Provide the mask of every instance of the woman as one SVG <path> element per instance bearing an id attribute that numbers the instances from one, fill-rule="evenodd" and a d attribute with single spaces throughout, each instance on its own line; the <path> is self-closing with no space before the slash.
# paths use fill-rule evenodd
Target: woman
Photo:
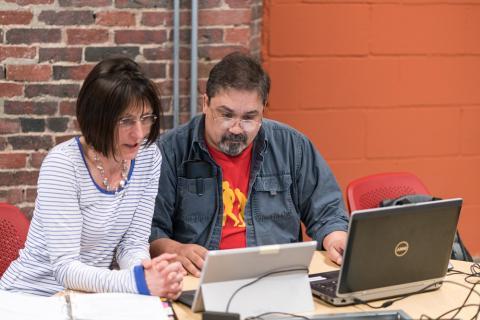
<path id="1" fill-rule="evenodd" d="M 154 142 L 159 133 L 160 102 L 154 84 L 145 77 L 136 63 L 128 58 L 115 58 L 102 61 L 94 67 L 85 80 L 79 94 L 77 102 L 77 118 L 82 135 L 60 144 L 52 149 L 43 162 L 38 181 L 38 194 L 25 248 L 20 251 L 19 258 L 11 264 L 0 281 L 0 289 L 16 291 L 47 296 L 65 289 L 71 289 L 92 292 L 125 292 L 157 295 L 176 299 L 181 291 L 183 277 L 180 264 L 169 262 L 176 256 L 169 254 L 150 260 L 148 248 L 148 240 L 160 173 L 161 155 Z M 121 270 L 109 270 L 114 258 Z"/>

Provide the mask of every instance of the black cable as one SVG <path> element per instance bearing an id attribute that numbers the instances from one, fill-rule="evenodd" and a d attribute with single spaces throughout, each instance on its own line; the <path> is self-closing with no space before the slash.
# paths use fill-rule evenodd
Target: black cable
<path id="1" fill-rule="evenodd" d="M 478 304 L 468 304 L 458 307 L 455 308 L 448 311 L 448 313 L 445 313 L 441 315 L 442 316 L 436 318 L 432 318 L 429 316 L 425 314 L 422 314 L 419 319 L 420 320 L 431 320 L 440 319 L 440 317 L 445 315 L 449 313 L 458 310 L 456 309 L 461 309 L 467 307 L 478 307 Z M 453 317 L 449 319 L 455 319 Z"/>
<path id="2" fill-rule="evenodd" d="M 425 314 L 421 314 L 421 318 L 425 319 L 424 316 L 427 319 L 440 319 L 445 316 L 452 312 L 457 311 L 450 319 L 455 319 L 455 317 L 463 308 L 468 307 L 474 306 L 478 308 L 480 305 L 478 304 L 466 304 L 467 301 L 471 294 L 474 293 L 478 295 L 480 298 L 480 293 L 476 290 L 475 289 L 475 284 L 471 287 L 465 285 L 454 281 L 445 280 L 442 282 L 447 283 L 449 283 L 457 285 L 465 288 L 469 290 L 469 294 L 467 295 L 467 299 L 465 299 L 464 303 L 460 306 L 447 311 L 435 318 L 432 318 Z"/>
<path id="3" fill-rule="evenodd" d="M 258 319 L 260 320 L 264 320 L 263 316 L 272 315 L 276 314 L 283 315 L 300 318 L 301 319 L 311 320 L 311 319 L 305 316 L 295 314 L 284 312 L 268 312 L 253 316 L 247 317 L 243 320 L 254 320 Z"/>
<path id="4" fill-rule="evenodd" d="M 225 312 L 229 312 L 229 308 L 232 301 L 236 294 L 241 290 L 267 277 L 275 274 L 291 272 L 296 271 L 304 271 L 308 272 L 308 268 L 304 267 L 298 268 L 297 266 L 296 268 L 284 269 L 271 271 L 262 275 L 251 281 L 241 286 L 234 291 L 228 301 Z"/>

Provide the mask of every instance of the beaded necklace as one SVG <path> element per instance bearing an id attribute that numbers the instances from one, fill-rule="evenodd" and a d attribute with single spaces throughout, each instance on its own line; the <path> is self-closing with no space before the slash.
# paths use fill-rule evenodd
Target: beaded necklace
<path id="1" fill-rule="evenodd" d="M 92 148 L 93 154 L 93 158 L 96 169 L 98 170 L 101 176 L 103 184 L 107 191 L 113 191 L 117 192 L 119 188 L 123 188 L 125 185 L 127 181 L 128 173 L 128 169 L 127 160 L 122 159 L 122 165 L 121 163 L 122 168 L 121 173 L 121 179 L 118 187 L 114 188 L 110 185 L 108 177 L 105 174 L 105 170 L 101 161 L 96 151 Z"/>

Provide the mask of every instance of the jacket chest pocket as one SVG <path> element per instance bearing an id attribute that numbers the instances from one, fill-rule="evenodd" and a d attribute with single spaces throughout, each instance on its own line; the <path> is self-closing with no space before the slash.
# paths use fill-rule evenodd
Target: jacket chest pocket
<path id="1" fill-rule="evenodd" d="M 291 194 L 292 177 L 288 174 L 287 174 L 285 175 L 257 177 L 253 189 L 253 203 L 254 219 L 259 222 L 269 222 L 282 228 L 285 227 L 289 230 L 289 225 L 294 221 L 298 221 L 299 217 L 295 209 Z"/>
<path id="2" fill-rule="evenodd" d="M 182 177 L 179 177 L 177 187 L 177 212 L 178 216 L 175 218 L 177 226 L 180 225 L 186 231 L 197 233 L 204 226 L 209 224 L 215 213 L 216 205 L 216 177 L 191 179 Z"/>

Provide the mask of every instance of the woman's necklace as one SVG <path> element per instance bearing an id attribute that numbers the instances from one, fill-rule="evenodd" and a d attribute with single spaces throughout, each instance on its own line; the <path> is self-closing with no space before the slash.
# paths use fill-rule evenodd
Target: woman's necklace
<path id="1" fill-rule="evenodd" d="M 113 191 L 117 192 L 119 188 L 123 188 L 125 185 L 127 180 L 128 174 L 128 169 L 127 160 L 122 160 L 122 165 L 121 163 L 122 168 L 121 173 L 121 179 L 119 183 L 119 186 L 114 189 L 110 184 L 108 178 L 105 174 L 105 170 L 102 163 L 99 158 L 97 153 L 92 147 L 93 154 L 93 158 L 95 166 L 98 170 L 100 173 L 102 180 L 103 184 L 107 191 Z"/>

